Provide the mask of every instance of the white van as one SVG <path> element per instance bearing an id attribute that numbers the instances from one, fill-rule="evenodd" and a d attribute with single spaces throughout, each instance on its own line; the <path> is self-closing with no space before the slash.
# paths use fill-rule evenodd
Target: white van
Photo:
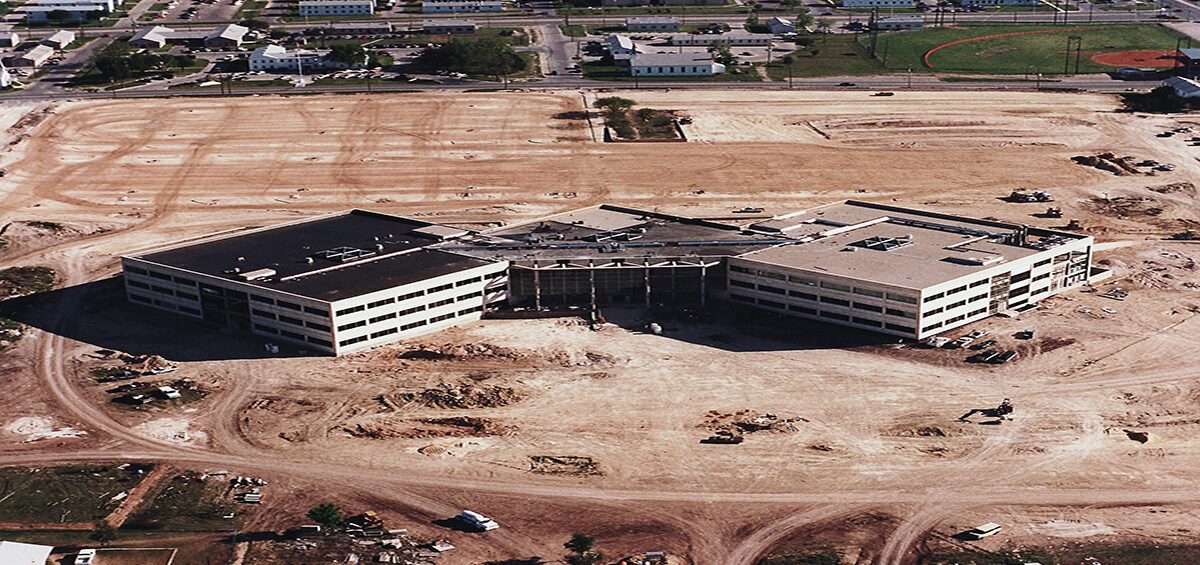
<path id="1" fill-rule="evenodd" d="M 456 517 L 463 523 L 479 531 L 488 531 L 498 529 L 499 525 L 495 521 L 488 517 L 478 513 L 468 510 L 464 510 Z"/>

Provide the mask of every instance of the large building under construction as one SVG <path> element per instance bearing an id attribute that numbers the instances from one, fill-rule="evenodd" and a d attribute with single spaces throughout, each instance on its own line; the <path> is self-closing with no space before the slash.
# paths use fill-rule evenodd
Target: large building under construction
<path id="1" fill-rule="evenodd" d="M 514 307 L 538 309 L 615 304 L 703 305 L 710 300 L 727 301 L 777 313 L 915 339 L 930 336 L 1003 311 L 1023 309 L 1062 290 L 1086 283 L 1092 275 L 1090 236 L 853 201 L 848 201 L 741 226 L 605 205 L 482 232 L 357 210 L 275 226 L 223 234 L 185 245 L 150 250 L 121 258 L 129 300 L 219 326 L 239 328 L 263 337 L 338 355 L 477 320 L 489 310 Z"/>

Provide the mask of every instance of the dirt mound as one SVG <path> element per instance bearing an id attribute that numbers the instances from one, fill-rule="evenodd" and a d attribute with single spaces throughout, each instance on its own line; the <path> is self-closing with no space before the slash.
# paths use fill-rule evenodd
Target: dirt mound
<path id="1" fill-rule="evenodd" d="M 1176 54 L 1170 51 L 1154 50 L 1128 50 L 1122 51 L 1099 53 L 1092 56 L 1090 60 L 1098 64 L 1115 67 L 1161 68 L 1172 67 L 1177 63 Z"/>
<path id="2" fill-rule="evenodd" d="M 799 428 L 794 424 L 810 421 L 802 417 L 782 418 L 772 413 L 758 413 L 748 410 L 743 410 L 732 414 L 713 411 L 708 412 L 705 422 L 699 426 L 714 433 L 723 431 L 738 435 L 767 431 L 787 433 L 798 432 Z"/>
<path id="3" fill-rule="evenodd" d="M 1164 194 L 1182 193 L 1193 197 L 1196 193 L 1195 185 L 1190 182 L 1178 182 L 1167 184 L 1147 187 L 1147 189 L 1153 192 Z"/>
<path id="4" fill-rule="evenodd" d="M 953 432 L 937 426 L 925 426 L 901 431 L 897 435 L 901 437 L 949 437 Z"/>
<path id="5" fill-rule="evenodd" d="M 529 351 L 487 344 L 470 343 L 466 344 L 448 344 L 437 346 L 432 345 L 416 346 L 400 353 L 399 358 L 407 360 L 429 360 L 433 361 L 452 360 L 478 360 L 487 359 L 522 360 L 532 356 L 533 352 Z"/>
<path id="6" fill-rule="evenodd" d="M 578 476 L 595 476 L 602 475 L 595 460 L 591 457 L 583 456 L 561 456 L 538 455 L 529 457 L 531 472 L 540 474 Z"/>
<path id="7" fill-rule="evenodd" d="M 1134 166 L 1132 157 L 1117 157 L 1112 153 L 1107 152 L 1091 156 L 1078 156 L 1072 157 L 1072 160 L 1080 165 L 1092 167 L 1109 172 L 1119 176 L 1123 175 L 1138 174 L 1142 173 Z"/>
<path id="8" fill-rule="evenodd" d="M 1159 216 L 1164 209 L 1159 201 L 1153 198 L 1140 196 L 1123 196 L 1112 198 L 1095 197 L 1086 201 L 1088 206 L 1098 213 L 1123 218 L 1150 217 Z"/>
<path id="9" fill-rule="evenodd" d="M 394 409 L 413 403 L 432 408 L 455 409 L 490 408 L 506 406 L 518 402 L 524 398 L 523 394 L 510 387 L 483 385 L 472 383 L 456 385 L 444 383 L 436 387 L 414 392 L 407 392 L 382 396 L 379 401 Z"/>
<path id="10" fill-rule="evenodd" d="M 342 428 L 349 436 L 372 439 L 409 438 L 478 437 L 509 435 L 517 429 L 513 426 L 505 425 L 491 419 L 461 416 L 442 418 L 432 418 L 413 420 L 404 420 L 386 419 L 360 423 Z"/>

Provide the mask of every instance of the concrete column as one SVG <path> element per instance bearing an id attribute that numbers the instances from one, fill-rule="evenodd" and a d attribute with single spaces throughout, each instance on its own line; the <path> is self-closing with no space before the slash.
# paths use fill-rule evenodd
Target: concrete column
<path id="1" fill-rule="evenodd" d="M 596 295 L 594 260 L 589 259 L 589 277 L 590 303 L 592 312 L 595 312 L 597 307 Z"/>
<path id="2" fill-rule="evenodd" d="M 651 305 L 651 293 L 650 272 L 649 259 L 644 259 L 644 272 L 645 294 L 645 305 L 648 309 Z"/>
<path id="3" fill-rule="evenodd" d="M 541 310 L 540 289 L 540 271 L 538 268 L 538 263 L 535 259 L 533 262 L 533 276 L 535 300 L 535 310 Z"/>
<path id="4" fill-rule="evenodd" d="M 701 268 L 700 289 L 700 304 L 702 307 L 706 306 L 706 265 L 703 259 L 701 259 L 701 263 L 700 270 Z"/>

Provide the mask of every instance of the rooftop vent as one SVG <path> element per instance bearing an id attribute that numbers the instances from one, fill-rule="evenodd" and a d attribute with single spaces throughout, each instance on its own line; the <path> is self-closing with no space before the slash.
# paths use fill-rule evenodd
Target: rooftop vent
<path id="1" fill-rule="evenodd" d="M 896 238 L 892 237 L 876 236 L 871 237 L 848 244 L 852 246 L 880 251 L 889 251 L 912 244 L 911 234 Z"/>
<path id="2" fill-rule="evenodd" d="M 276 275 L 275 269 L 263 268 L 239 274 L 239 278 L 245 281 L 254 281 L 264 279 Z"/>

